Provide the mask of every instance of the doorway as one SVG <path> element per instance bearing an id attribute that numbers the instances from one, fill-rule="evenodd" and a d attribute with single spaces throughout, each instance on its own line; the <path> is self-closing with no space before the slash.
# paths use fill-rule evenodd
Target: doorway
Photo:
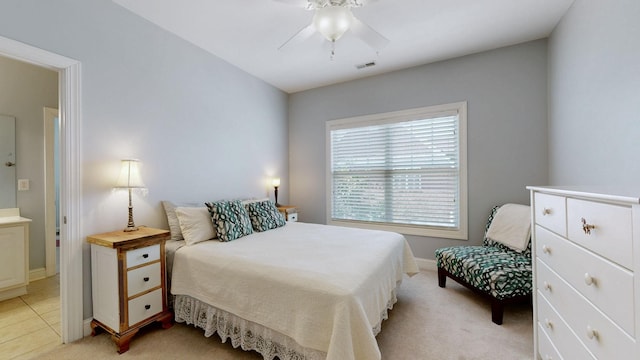
<path id="1" fill-rule="evenodd" d="M 81 181 L 82 177 L 80 126 L 81 122 L 80 111 L 80 65 L 78 61 L 10 39 L 0 36 L 0 55 L 47 68 L 58 72 L 59 86 L 60 144 L 60 275 L 61 334 L 62 342 L 67 343 L 84 337 L 83 304 L 83 246 L 84 238 L 82 230 Z"/>

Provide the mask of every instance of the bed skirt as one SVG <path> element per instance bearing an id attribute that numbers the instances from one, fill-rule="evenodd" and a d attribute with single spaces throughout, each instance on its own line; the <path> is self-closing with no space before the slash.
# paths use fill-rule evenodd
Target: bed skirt
<path id="1" fill-rule="evenodd" d="M 189 324 L 204 330 L 205 337 L 210 337 L 216 332 L 224 344 L 229 339 L 234 348 L 240 348 L 246 351 L 255 351 L 261 354 L 265 360 L 272 360 L 276 357 L 281 360 L 321 360 L 326 358 L 326 352 L 303 347 L 290 337 L 256 323 L 249 321 L 225 311 L 216 308 L 189 296 L 183 295 L 177 295 L 172 297 L 176 322 Z M 382 311 L 379 322 L 372 329 L 375 337 L 381 330 L 382 322 L 388 318 L 388 312 L 397 301 L 396 290 L 400 284 L 400 280 L 392 292 L 386 308 Z"/>

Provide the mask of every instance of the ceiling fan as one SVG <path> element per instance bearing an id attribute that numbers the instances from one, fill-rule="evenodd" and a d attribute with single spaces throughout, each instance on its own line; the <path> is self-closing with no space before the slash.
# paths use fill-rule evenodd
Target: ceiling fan
<path id="1" fill-rule="evenodd" d="M 381 50 L 388 44 L 389 40 L 354 16 L 351 9 L 355 7 L 360 7 L 364 5 L 367 0 L 275 0 L 290 4 L 300 5 L 304 2 L 306 10 L 313 10 L 315 13 L 311 24 L 303 28 L 278 48 L 278 50 L 283 50 L 308 39 L 317 31 L 332 44 L 331 55 L 331 59 L 335 54 L 335 42 L 339 39 L 349 30 L 371 47 L 377 52 Z"/>

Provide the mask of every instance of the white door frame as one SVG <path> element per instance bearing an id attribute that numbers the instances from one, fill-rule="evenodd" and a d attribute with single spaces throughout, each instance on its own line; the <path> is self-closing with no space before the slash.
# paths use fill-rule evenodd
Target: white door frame
<path id="1" fill-rule="evenodd" d="M 82 191 L 81 132 L 80 63 L 81 62 L 0 36 L 0 55 L 47 68 L 58 72 L 60 123 L 60 238 L 60 285 L 62 342 L 67 343 L 83 337 L 83 249 L 84 237 L 82 233 Z"/>
<path id="2" fill-rule="evenodd" d="M 55 186 L 56 181 L 55 174 L 55 122 L 59 117 L 59 111 L 55 108 L 44 107 L 43 112 L 44 127 L 45 131 L 44 152 L 45 162 L 45 268 L 46 276 L 49 277 L 56 274 L 56 222 L 57 214 Z"/>

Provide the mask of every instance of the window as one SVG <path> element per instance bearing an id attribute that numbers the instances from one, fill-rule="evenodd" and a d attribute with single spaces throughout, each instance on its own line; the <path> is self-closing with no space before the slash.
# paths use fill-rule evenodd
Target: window
<path id="1" fill-rule="evenodd" d="M 361 117 L 327 121 L 327 218 L 329 224 L 389 230 L 407 234 L 460 239 L 467 239 L 466 144 L 466 102 L 457 103 Z"/>

